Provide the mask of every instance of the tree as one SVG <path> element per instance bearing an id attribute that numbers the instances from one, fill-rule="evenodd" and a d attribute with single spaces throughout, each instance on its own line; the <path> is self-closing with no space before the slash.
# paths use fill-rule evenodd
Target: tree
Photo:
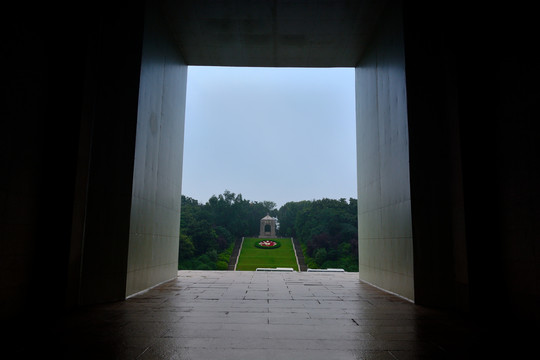
<path id="1" fill-rule="evenodd" d="M 226 228 L 222 226 L 216 226 L 215 225 L 214 230 L 217 236 L 217 242 L 218 248 L 219 250 L 223 250 L 229 246 L 234 240 L 234 238 L 230 231 Z"/>
<path id="2" fill-rule="evenodd" d="M 348 201 L 344 198 L 339 200 L 325 199 L 296 203 L 292 202 L 287 203 L 278 210 L 283 234 L 299 238 L 304 245 L 306 259 L 315 263 L 320 267 L 334 267 L 338 265 L 349 271 L 358 271 L 357 260 L 357 202 L 354 198 Z"/>
<path id="3" fill-rule="evenodd" d="M 357 271 L 357 237 L 357 199 L 325 199 L 309 201 L 289 202 L 278 209 L 273 201 L 250 201 L 226 189 L 223 194 L 213 195 L 204 205 L 189 197 L 182 196 L 179 258 L 182 262 L 182 268 L 218 268 L 217 262 L 220 262 L 219 268 L 224 268 L 230 255 L 224 255 L 226 251 L 231 251 L 234 240 L 246 236 L 258 235 L 260 219 L 268 214 L 279 219 L 280 227 L 280 235 L 298 238 L 302 244 L 307 262 L 319 266 L 340 266 L 349 271 Z"/>
<path id="4" fill-rule="evenodd" d="M 203 220 L 196 222 L 192 229 L 191 234 L 192 241 L 195 247 L 195 255 L 200 255 L 209 252 L 209 251 L 217 249 L 217 235 L 215 231 L 207 220 Z"/>
<path id="5" fill-rule="evenodd" d="M 323 265 L 327 258 L 327 252 L 325 248 L 320 248 L 318 249 L 317 249 L 314 255 L 314 258 L 318 265 Z"/>
<path id="6" fill-rule="evenodd" d="M 184 234 L 180 234 L 179 249 L 179 259 L 183 260 L 185 259 L 189 259 L 193 257 L 195 253 L 195 248 L 192 242 L 190 237 Z"/>
<path id="7" fill-rule="evenodd" d="M 262 204 L 265 209 L 266 209 L 268 214 L 270 214 L 270 212 L 276 208 L 276 203 L 271 201 L 263 201 Z"/>
<path id="8" fill-rule="evenodd" d="M 309 206 L 311 202 L 307 201 L 302 201 L 300 202 L 288 202 L 279 209 L 277 215 L 279 219 L 280 223 L 280 234 L 283 236 L 297 237 L 296 229 L 297 230 L 295 225 L 297 216 L 303 208 Z"/>

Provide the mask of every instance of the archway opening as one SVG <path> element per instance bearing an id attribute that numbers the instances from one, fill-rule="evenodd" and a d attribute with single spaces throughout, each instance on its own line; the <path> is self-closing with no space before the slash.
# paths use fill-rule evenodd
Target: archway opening
<path id="1" fill-rule="evenodd" d="M 345 267 L 357 271 L 357 244 L 348 244 L 357 241 L 357 209 L 355 79 L 355 68 L 244 68 L 188 66 L 188 73 L 182 193 L 185 197 L 196 200 L 202 208 L 238 210 L 248 200 L 252 205 L 274 203 L 242 228 L 240 224 L 248 220 L 232 216 L 226 221 L 216 216 L 211 226 L 226 228 L 236 240 L 244 236 L 268 236 L 272 233 L 278 236 L 299 238 L 304 245 L 303 249 L 312 260 L 311 266 L 324 267 Z M 319 221 L 318 233 L 311 232 L 316 227 L 306 222 L 302 224 L 306 231 L 295 228 L 295 217 L 299 214 L 279 210 L 289 205 L 316 203 L 310 208 L 313 212 L 321 210 L 320 206 L 327 207 L 329 221 Z M 277 232 L 268 225 L 262 225 L 259 232 L 259 220 L 267 213 L 286 224 Z M 340 218 L 336 207 L 347 208 L 347 219 Z M 331 256 L 314 256 L 321 246 Z M 340 264 L 340 258 L 348 257 L 347 264 L 354 263 L 356 267 Z M 190 237 L 189 230 L 181 225 L 181 232 Z M 317 212 L 316 217 L 325 216 Z M 326 199 L 334 202 L 321 202 Z"/>

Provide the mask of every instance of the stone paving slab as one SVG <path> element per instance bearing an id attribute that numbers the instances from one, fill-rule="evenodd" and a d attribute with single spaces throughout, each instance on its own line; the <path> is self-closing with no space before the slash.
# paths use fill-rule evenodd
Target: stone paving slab
<path id="1" fill-rule="evenodd" d="M 480 350 L 484 355 L 493 345 L 485 329 L 479 330 L 460 318 L 436 310 L 424 308 L 359 281 L 358 273 L 285 273 L 213 271 L 179 271 L 178 278 L 122 302 L 92 306 L 78 310 L 66 318 L 59 331 L 55 358 L 78 359 L 195 359 L 205 360 L 244 359 L 298 360 L 337 359 L 456 359 L 475 358 Z"/>

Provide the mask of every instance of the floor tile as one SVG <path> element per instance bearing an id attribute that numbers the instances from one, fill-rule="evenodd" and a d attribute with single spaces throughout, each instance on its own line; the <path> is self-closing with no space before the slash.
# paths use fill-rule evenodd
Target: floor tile
<path id="1" fill-rule="evenodd" d="M 263 360 L 296 359 L 340 359 L 451 359 L 473 358 L 472 352 L 493 350 L 489 331 L 450 314 L 418 306 L 359 281 L 358 273 L 269 273 L 218 271 L 181 271 L 176 279 L 122 302 L 92 306 L 77 310 L 65 318 L 54 343 L 65 359 L 188 359 L 195 360 L 258 359 Z"/>

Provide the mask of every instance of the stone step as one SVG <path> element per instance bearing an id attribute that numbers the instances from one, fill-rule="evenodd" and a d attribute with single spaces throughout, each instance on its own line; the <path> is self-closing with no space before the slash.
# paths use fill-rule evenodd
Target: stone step
<path id="1" fill-rule="evenodd" d="M 234 270 L 239 253 L 240 248 L 242 241 L 241 237 L 240 239 L 237 239 L 234 246 L 229 260 L 228 269 L 230 271 L 234 271 Z"/>
<path id="2" fill-rule="evenodd" d="M 298 259 L 299 271 L 304 272 L 302 271 L 307 271 L 307 266 L 305 262 L 305 258 L 304 258 L 300 243 L 298 239 L 293 238 L 293 243 L 297 258 Z"/>

